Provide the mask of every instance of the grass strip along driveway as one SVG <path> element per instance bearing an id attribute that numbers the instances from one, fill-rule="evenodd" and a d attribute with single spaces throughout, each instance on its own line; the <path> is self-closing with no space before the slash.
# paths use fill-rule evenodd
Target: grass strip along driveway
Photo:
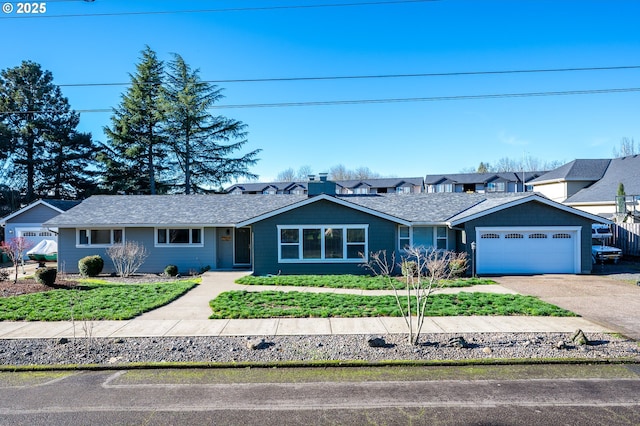
<path id="1" fill-rule="evenodd" d="M 211 319 L 235 318 L 314 317 L 354 317 L 401 316 L 394 296 L 370 296 L 321 293 L 266 291 L 261 292 L 231 291 L 221 294 L 209 303 L 213 311 Z M 509 294 L 469 293 L 435 294 L 429 298 L 428 316 L 454 316 L 487 315 L 505 316 L 514 315 L 537 316 L 577 316 L 571 312 L 542 301 L 535 297 Z"/>
<path id="2" fill-rule="evenodd" d="M 250 285 L 293 286 L 336 288 L 358 289 L 367 290 L 394 290 L 387 278 L 380 276 L 338 275 L 285 275 L 263 276 L 253 276 L 249 275 L 240 278 L 235 281 L 237 284 Z M 444 281 L 444 287 L 468 287 L 476 285 L 486 285 L 497 284 L 493 280 L 482 278 L 460 278 L 462 279 L 448 280 Z M 405 289 L 405 284 L 401 278 L 393 281 L 397 289 Z"/>
<path id="3" fill-rule="evenodd" d="M 143 313 L 167 304 L 181 296 L 200 282 L 200 278 L 169 282 L 141 284 L 120 284 L 92 282 L 78 286 L 72 289 L 57 289 L 48 291 L 5 298 L 0 298 L 0 320 L 9 321 L 53 321 L 84 320 L 123 320 L 130 319 Z"/>

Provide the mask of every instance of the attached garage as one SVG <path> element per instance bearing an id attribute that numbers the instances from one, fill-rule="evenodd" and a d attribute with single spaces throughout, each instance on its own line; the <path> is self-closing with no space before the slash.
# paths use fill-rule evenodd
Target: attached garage
<path id="1" fill-rule="evenodd" d="M 545 273 L 580 273 L 580 247 L 581 227 L 478 227 L 476 231 L 476 269 L 478 274 L 522 274 Z"/>
<path id="2" fill-rule="evenodd" d="M 52 240 L 57 242 L 57 234 L 51 230 L 43 228 L 16 228 L 16 233 L 18 237 L 23 237 L 30 242 L 30 247 L 33 247 L 39 243 L 44 240 Z"/>
<path id="3" fill-rule="evenodd" d="M 46 199 L 48 200 L 39 200 L 26 206 L 4 218 L 0 219 L 0 226 L 5 227 L 5 239 L 8 240 L 14 237 L 23 237 L 27 239 L 35 245 L 45 239 L 57 241 L 57 229 L 44 226 L 43 223 L 78 205 L 81 201 L 59 200 Z"/>

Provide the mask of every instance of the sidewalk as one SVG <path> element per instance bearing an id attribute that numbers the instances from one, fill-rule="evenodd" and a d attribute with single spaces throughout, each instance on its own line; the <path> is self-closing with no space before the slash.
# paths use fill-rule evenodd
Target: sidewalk
<path id="1" fill-rule="evenodd" d="M 231 290 L 261 291 L 270 290 L 364 294 L 363 290 L 328 289 L 275 286 L 250 286 L 238 285 L 233 282 L 247 272 L 209 272 L 203 275 L 202 283 L 174 302 L 130 320 L 116 321 L 6 322 L 0 322 L 0 339 L 95 337 L 223 336 L 359 334 L 393 334 L 406 333 L 406 325 L 403 318 L 382 317 L 366 318 L 289 318 L 214 320 L 207 319 L 211 312 L 208 302 L 223 292 Z M 572 332 L 578 329 L 588 332 L 607 332 L 611 330 L 581 318 L 535 317 L 518 317 L 474 316 L 470 317 L 426 317 L 422 333 L 532 332 Z M 516 294 L 516 292 L 499 285 L 492 285 L 457 289 L 444 289 L 438 292 L 447 293 L 463 291 L 475 291 Z M 388 291 L 365 292 L 370 295 L 394 294 Z"/>

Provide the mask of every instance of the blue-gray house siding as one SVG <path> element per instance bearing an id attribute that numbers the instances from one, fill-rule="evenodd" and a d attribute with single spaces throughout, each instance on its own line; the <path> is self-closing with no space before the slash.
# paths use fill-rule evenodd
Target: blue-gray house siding
<path id="1" fill-rule="evenodd" d="M 149 255 L 138 272 L 145 273 L 161 273 L 168 264 L 178 265 L 180 274 L 199 273 L 204 267 L 216 268 L 216 228 L 204 228 L 204 244 L 200 246 L 185 246 L 181 247 L 171 246 L 155 246 L 154 228 L 142 227 L 138 228 L 125 228 L 124 235 L 125 241 L 134 241 L 144 245 Z M 70 273 L 78 273 L 78 261 L 85 256 L 100 255 L 104 260 L 105 264 L 103 272 L 110 273 L 115 271 L 113 264 L 107 254 L 107 247 L 89 246 L 77 246 L 77 232 L 75 228 L 63 228 L 59 230 L 58 251 L 64 255 L 59 266 L 60 270 Z"/>
<path id="2" fill-rule="evenodd" d="M 254 256 L 254 275 L 280 274 L 364 274 L 369 272 L 363 267 L 363 261 L 353 262 L 333 262 L 326 260 L 319 262 L 310 262 L 300 261 L 292 263 L 278 262 L 278 225 L 368 225 L 368 252 L 375 252 L 381 250 L 394 251 L 397 237 L 396 224 L 391 221 L 328 201 L 322 200 L 269 218 L 253 224 Z"/>
<path id="3" fill-rule="evenodd" d="M 569 226 L 581 226 L 581 232 L 580 269 L 582 273 L 590 273 L 592 269 L 591 248 L 591 226 L 593 220 L 537 202 L 530 202 L 501 210 L 464 223 L 464 231 L 466 235 L 466 245 L 460 240 L 459 251 L 465 250 L 471 258 L 472 253 L 471 244 L 476 239 L 476 227 L 521 227 L 534 225 L 538 226 L 552 226 L 556 227 Z"/>

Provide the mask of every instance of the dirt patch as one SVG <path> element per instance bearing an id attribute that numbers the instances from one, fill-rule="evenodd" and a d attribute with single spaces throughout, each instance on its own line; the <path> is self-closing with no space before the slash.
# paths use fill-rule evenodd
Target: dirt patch
<path id="1" fill-rule="evenodd" d="M 12 280 L 0 282 L 0 297 L 7 297 L 50 291 L 56 289 L 70 289 L 76 287 L 80 283 L 73 281 L 58 281 L 52 286 L 46 286 L 35 281 L 35 279 L 19 279 L 17 283 L 14 284 Z"/>
<path id="2" fill-rule="evenodd" d="M 19 278 L 16 284 L 13 283 L 13 275 L 10 275 L 9 281 L 0 281 L 0 297 L 8 297 L 49 291 L 57 289 L 72 289 L 84 285 L 79 281 L 80 275 L 73 275 L 67 274 L 57 278 L 56 283 L 52 286 L 48 286 L 38 283 L 32 278 Z M 154 283 L 166 281 L 175 281 L 177 277 L 170 277 L 159 274 L 136 274 L 126 278 L 109 275 L 101 275 L 94 278 L 98 279 L 116 284 L 137 284 Z"/>

